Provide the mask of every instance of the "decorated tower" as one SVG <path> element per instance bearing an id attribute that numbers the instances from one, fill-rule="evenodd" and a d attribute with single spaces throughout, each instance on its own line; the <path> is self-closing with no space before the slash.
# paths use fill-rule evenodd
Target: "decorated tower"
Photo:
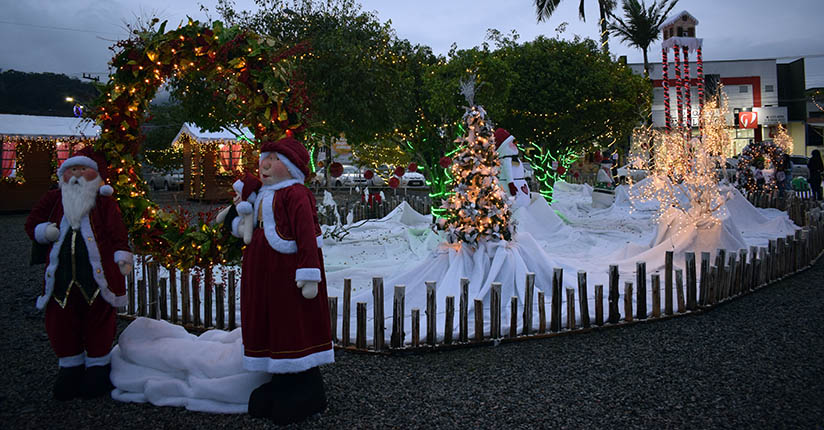
<path id="1" fill-rule="evenodd" d="M 673 128 L 688 129 L 692 126 L 692 110 L 691 89 L 694 83 L 698 88 L 699 112 L 703 110 L 704 100 L 702 46 L 702 39 L 696 37 L 696 27 L 699 21 L 686 11 L 682 11 L 660 25 L 663 38 L 662 51 L 662 77 L 664 94 L 665 116 L 665 127 L 668 132 Z M 673 49 L 674 56 L 676 99 L 676 110 L 673 116 L 671 107 L 668 50 Z M 694 51 L 697 58 L 696 80 L 691 79 L 689 55 Z"/>

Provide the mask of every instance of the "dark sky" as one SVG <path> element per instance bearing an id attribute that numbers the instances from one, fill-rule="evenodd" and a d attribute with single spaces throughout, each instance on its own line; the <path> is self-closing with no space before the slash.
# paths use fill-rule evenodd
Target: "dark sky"
<path id="1" fill-rule="evenodd" d="M 0 68 L 36 72 L 50 71 L 79 76 L 83 73 L 105 74 L 112 53 L 108 48 L 117 40 L 127 37 L 124 23 L 134 23 L 138 17 L 156 16 L 169 20 L 169 27 L 185 21 L 186 14 L 200 20 L 207 18 L 198 5 L 203 4 L 210 9 L 212 18 L 218 18 L 214 10 L 215 0 L 191 1 L 171 0 L 0 0 Z M 789 62 L 803 55 L 807 59 L 807 87 L 824 87 L 824 0 L 681 0 L 673 11 L 687 10 L 699 20 L 698 36 L 704 38 L 704 60 L 723 59 L 778 58 L 780 62 Z M 436 53 L 445 54 L 454 41 L 462 49 L 483 43 L 487 29 L 495 28 L 505 33 L 513 29 L 520 33 L 522 41 L 531 40 L 538 35 L 557 36 L 556 29 L 563 22 L 569 23 L 560 37 L 570 39 L 576 35 L 597 39 L 598 12 L 595 0 L 587 1 L 587 22 L 580 22 L 577 11 L 578 0 L 565 0 L 548 22 L 536 23 L 533 0 L 421 0 L 415 1 L 361 0 L 365 10 L 375 10 L 381 21 L 391 20 L 399 36 L 413 42 L 431 46 Z M 610 38 L 610 50 L 616 55 L 627 55 L 630 62 L 641 62 L 641 52 Z M 660 41 L 650 48 L 650 61 L 660 61 Z M 237 9 L 257 9 L 252 0 L 236 0 Z"/>

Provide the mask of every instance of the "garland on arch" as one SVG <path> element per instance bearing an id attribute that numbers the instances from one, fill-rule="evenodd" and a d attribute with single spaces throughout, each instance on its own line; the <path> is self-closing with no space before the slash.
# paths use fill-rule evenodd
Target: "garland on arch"
<path id="1" fill-rule="evenodd" d="M 768 191 L 778 188 L 774 174 L 770 181 L 759 182 L 755 171 L 765 168 L 765 162 L 769 159 L 771 166 L 775 167 L 784 155 L 784 149 L 773 141 L 750 142 L 742 151 L 738 159 L 737 172 L 738 170 L 738 187 L 745 192 Z"/>
<path id="2" fill-rule="evenodd" d="M 144 138 L 140 128 L 149 104 L 160 86 L 168 80 L 196 76 L 214 96 L 222 96 L 231 112 L 238 114 L 234 119 L 254 132 L 256 141 L 274 140 L 303 131 L 307 122 L 309 102 L 303 82 L 296 78 L 293 59 L 307 48 L 300 45 L 285 49 L 276 40 L 236 27 L 224 27 L 220 21 L 209 26 L 190 20 L 188 24 L 172 31 L 165 32 L 165 22 L 155 31 L 136 32 L 133 38 L 119 42 L 112 48 L 116 53 L 110 64 L 115 69 L 94 107 L 85 113 L 101 127 L 100 137 L 94 148 L 102 151 L 110 164 L 110 182 L 137 252 L 150 255 L 160 263 L 182 269 L 205 268 L 218 264 L 234 264 L 240 261 L 242 244 L 218 225 L 210 225 L 214 214 L 201 212 L 196 219 L 181 211 L 166 211 L 147 198 L 145 182 L 140 178 L 140 166 L 136 157 Z"/>

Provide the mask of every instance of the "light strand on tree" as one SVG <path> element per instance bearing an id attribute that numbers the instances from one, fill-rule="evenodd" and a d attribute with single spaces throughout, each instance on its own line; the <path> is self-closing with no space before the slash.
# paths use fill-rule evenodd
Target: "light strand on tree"
<path id="1" fill-rule="evenodd" d="M 682 128 L 683 112 L 683 99 L 682 90 L 683 84 L 682 80 L 681 67 L 680 48 L 677 44 L 673 46 L 675 62 L 676 86 L 677 107 L 675 120 L 676 120 L 676 128 Z"/>
<path id="2" fill-rule="evenodd" d="M 669 133 L 671 130 L 671 118 L 670 95 L 669 91 L 668 68 L 668 50 L 666 47 L 662 47 L 662 83 L 664 95 L 665 124 L 665 130 Z"/>
<path id="3" fill-rule="evenodd" d="M 704 86 L 703 62 L 702 55 L 702 49 L 699 45 L 696 52 L 697 58 L 697 70 L 699 106 L 699 116 L 703 112 L 704 104 L 705 103 Z"/>
<path id="4" fill-rule="evenodd" d="M 687 135 L 691 136 L 692 120 L 691 88 L 690 66 L 689 55 L 689 50 L 686 46 L 683 47 L 684 61 L 683 65 L 684 67 L 684 74 L 683 78 L 685 95 L 686 118 L 686 122 L 685 126 Z"/>

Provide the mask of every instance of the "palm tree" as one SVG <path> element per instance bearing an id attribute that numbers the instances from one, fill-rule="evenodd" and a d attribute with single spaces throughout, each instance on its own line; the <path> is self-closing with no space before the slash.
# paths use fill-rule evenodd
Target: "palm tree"
<path id="1" fill-rule="evenodd" d="M 598 0 L 600 16 L 601 42 L 602 48 L 605 53 L 609 52 L 608 45 L 608 19 L 616 5 L 616 0 Z M 538 22 L 542 22 L 548 20 L 554 12 L 561 0 L 534 0 Z M 585 0 L 580 0 L 579 9 L 579 16 L 582 21 L 586 22 L 585 9 Z"/>
<path id="2" fill-rule="evenodd" d="M 610 13 L 613 20 L 609 25 L 609 31 L 615 36 L 632 46 L 638 47 L 643 51 L 643 55 L 645 76 L 649 77 L 648 49 L 651 43 L 658 39 L 660 35 L 659 26 L 666 20 L 669 13 L 679 0 L 663 0 L 661 4 L 654 0 L 648 8 L 642 0 L 623 0 L 622 8 L 624 12 L 624 20 Z"/>

